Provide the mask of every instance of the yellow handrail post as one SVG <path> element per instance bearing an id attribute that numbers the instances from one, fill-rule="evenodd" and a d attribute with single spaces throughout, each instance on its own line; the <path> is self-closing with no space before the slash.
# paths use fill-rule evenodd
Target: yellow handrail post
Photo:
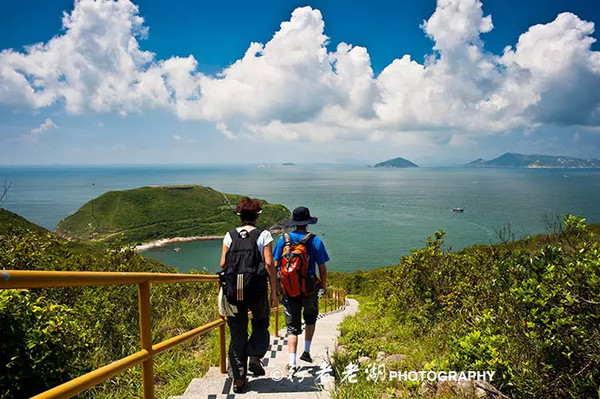
<path id="1" fill-rule="evenodd" d="M 225 324 L 221 324 L 219 327 L 219 333 L 220 367 L 220 372 L 223 374 L 227 373 L 226 372 L 226 352 L 225 348 L 226 344 L 225 342 L 226 338 L 225 329 Z"/>
<path id="2" fill-rule="evenodd" d="M 226 321 L 225 317 L 221 316 L 220 315 L 220 319 L 224 322 L 219 326 L 219 357 L 220 373 L 224 374 L 227 372 L 226 355 L 226 336 L 225 325 Z M 221 291 L 221 285 L 219 282 L 217 285 L 218 295 L 220 295 Z"/>
<path id="3" fill-rule="evenodd" d="M 329 299 L 329 303 L 330 307 L 329 311 L 333 311 L 334 305 L 333 298 L 334 300 L 334 291 L 332 288 L 331 293 Z"/>
<path id="4" fill-rule="evenodd" d="M 152 283 L 185 283 L 218 282 L 218 276 L 194 274 L 159 273 L 129 272 L 88 272 L 54 271 L 8 270 L 1 270 L 0 290 L 9 289 L 20 289 L 87 286 L 101 286 L 138 284 L 138 301 L 141 350 L 135 353 L 82 375 L 37 395 L 33 399 L 66 399 L 76 395 L 100 383 L 137 365 L 142 364 L 144 399 L 154 399 L 153 356 L 161 353 L 197 336 L 215 328 L 221 327 L 223 352 L 224 353 L 225 334 L 223 318 L 217 319 L 194 329 L 153 345 L 152 340 L 150 300 L 150 287 Z"/>
<path id="5" fill-rule="evenodd" d="M 153 399 L 154 397 L 153 359 L 152 354 L 152 339 L 151 324 L 150 301 L 150 282 L 143 282 L 138 284 L 139 313 L 140 335 L 141 349 L 149 351 L 150 357 L 142 363 L 144 399 Z"/>

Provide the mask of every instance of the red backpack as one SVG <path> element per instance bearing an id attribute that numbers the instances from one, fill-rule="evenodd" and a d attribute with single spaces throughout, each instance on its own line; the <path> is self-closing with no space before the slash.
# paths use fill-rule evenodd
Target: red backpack
<path id="1" fill-rule="evenodd" d="M 282 253 L 280 274 L 283 294 L 289 297 L 296 297 L 302 295 L 307 296 L 314 293 L 316 284 L 316 277 L 308 275 L 309 242 L 315 235 L 311 233 L 306 234 L 301 240 L 293 244 L 290 235 L 286 233 L 284 237 L 285 244 Z"/>

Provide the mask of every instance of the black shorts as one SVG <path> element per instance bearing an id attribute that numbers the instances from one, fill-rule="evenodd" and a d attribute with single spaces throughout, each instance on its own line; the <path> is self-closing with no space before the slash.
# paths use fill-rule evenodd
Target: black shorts
<path id="1" fill-rule="evenodd" d="M 318 306 L 318 293 L 316 290 L 312 295 L 308 296 L 288 297 L 284 295 L 282 301 L 284 308 L 285 319 L 287 327 L 287 333 L 293 335 L 300 335 L 302 332 L 301 319 L 302 321 L 302 308 L 305 325 L 315 325 L 319 311 Z"/>

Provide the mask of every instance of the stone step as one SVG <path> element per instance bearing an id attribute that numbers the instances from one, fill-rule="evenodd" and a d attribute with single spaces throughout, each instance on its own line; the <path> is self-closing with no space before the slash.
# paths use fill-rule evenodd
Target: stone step
<path id="1" fill-rule="evenodd" d="M 277 367 L 277 371 L 271 370 L 271 374 L 260 378 L 249 377 L 245 390 L 244 397 L 249 398 L 254 397 L 267 398 L 271 397 L 279 399 L 303 397 L 313 396 L 327 389 L 332 389 L 332 381 L 327 381 L 323 383 L 316 377 L 318 368 L 317 366 L 313 366 L 304 368 L 291 379 L 287 378 L 283 367 Z M 228 377 L 206 377 L 192 380 L 190 384 L 183 395 L 174 398 L 190 399 L 209 398 L 231 398 L 235 396 L 232 389 L 232 379 Z"/>
<path id="2" fill-rule="evenodd" d="M 263 359 L 266 375 L 261 377 L 249 376 L 244 394 L 234 394 L 232 388 L 232 379 L 226 374 L 221 374 L 219 367 L 211 367 L 203 378 L 193 379 L 183 395 L 171 397 L 174 399 L 214 399 L 221 398 L 232 399 L 237 397 L 249 399 L 256 398 L 279 399 L 312 398 L 328 398 L 330 390 L 334 388 L 333 379 L 322 381 L 322 363 L 330 363 L 329 359 L 337 346 L 338 325 L 345 317 L 356 312 L 359 304 L 354 300 L 347 300 L 343 308 L 339 310 L 320 315 L 315 336 L 313 340 L 311 354 L 314 360 L 311 364 L 298 360 L 298 365 L 303 368 L 291 379 L 287 378 L 285 367 L 288 362 L 287 339 L 285 335 L 285 329 L 279 330 L 279 337 L 271 336 L 269 349 Z M 304 335 L 298 337 L 298 355 L 300 355 L 304 346 Z"/>

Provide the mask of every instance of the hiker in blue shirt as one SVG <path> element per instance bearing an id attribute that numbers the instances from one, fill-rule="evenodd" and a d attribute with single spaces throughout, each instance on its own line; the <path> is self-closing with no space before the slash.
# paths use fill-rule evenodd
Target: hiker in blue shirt
<path id="1" fill-rule="evenodd" d="M 299 207 L 293 210 L 292 218 L 284 224 L 289 227 L 295 226 L 295 230 L 280 237 L 273 251 L 273 257 L 276 267 L 280 267 L 281 284 L 283 292 L 282 303 L 283 303 L 288 336 L 288 343 L 289 361 L 287 369 L 292 376 L 296 370 L 297 336 L 302 333 L 301 320 L 302 309 L 306 326 L 304 351 L 299 359 L 311 363 L 313 362 L 310 353 L 311 342 L 315 331 L 315 327 L 318 314 L 318 293 L 324 294 L 327 288 L 327 278 L 326 263 L 329 259 L 325 246 L 319 237 L 307 231 L 307 225 L 317 223 L 318 218 L 311 217 L 308 207 Z M 317 278 L 317 265 L 319 272 L 319 278 Z"/>

